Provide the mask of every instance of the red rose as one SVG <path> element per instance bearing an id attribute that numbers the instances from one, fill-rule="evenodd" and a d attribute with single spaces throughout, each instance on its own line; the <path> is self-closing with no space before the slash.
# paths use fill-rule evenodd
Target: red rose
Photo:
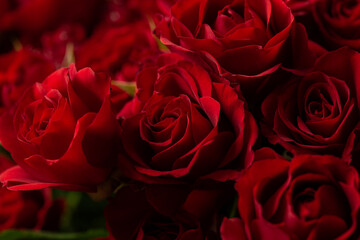
<path id="1" fill-rule="evenodd" d="M 356 50 L 360 51 L 360 36 L 359 32 L 360 24 L 360 5 L 359 1 L 341 0 L 324 0 L 322 1 L 317 1 L 314 5 L 313 12 L 313 16 L 318 27 L 322 35 L 323 41 L 325 41 L 329 46 L 334 48 L 344 46 L 349 46 Z"/>
<path id="2" fill-rule="evenodd" d="M 7 190 L 5 187 L 0 187 L 0 231 L 12 228 L 18 228 L 49 229 L 49 228 L 53 230 L 57 228 L 63 207 L 62 201 L 52 201 L 51 196 L 51 191 L 48 189 L 37 191 L 20 192 Z M 6 156 L 0 154 L 0 173 L 13 165 Z"/>
<path id="3" fill-rule="evenodd" d="M 335 49 L 344 46 L 348 46 L 356 50 L 360 51 L 360 36 L 358 33 L 360 17 L 360 5 L 358 1 L 344 0 L 284 0 L 292 10 L 298 21 L 304 24 L 308 33 L 310 38 L 320 43 L 328 48 Z"/>
<path id="4" fill-rule="evenodd" d="M 338 158 L 328 155 L 303 155 L 295 156 L 290 162 L 275 154 L 269 149 L 262 149 L 255 153 L 255 162 L 238 180 L 235 187 L 239 194 L 238 207 L 241 219 L 226 219 L 221 227 L 223 240 L 248 239 L 358 239 L 359 235 L 358 228 L 358 220 L 360 203 L 359 184 L 359 177 L 356 170 Z"/>
<path id="5" fill-rule="evenodd" d="M 304 28 L 296 23 L 290 10 L 282 0 L 265 0 L 261 1 L 245 0 L 237 1 L 233 0 L 223 1 L 189 0 L 179 0 L 171 9 L 172 14 L 170 18 L 165 18 L 157 25 L 156 32 L 162 42 L 172 50 L 188 53 L 194 52 L 210 59 L 215 58 L 220 65 L 222 74 L 235 83 L 240 82 L 243 89 L 251 86 L 250 90 L 253 91 L 254 85 L 259 86 L 261 77 L 271 74 L 282 65 L 288 68 L 300 69 L 308 65 L 307 38 Z"/>
<path id="6" fill-rule="evenodd" d="M 148 23 L 144 21 L 138 22 L 119 27 L 110 27 L 99 28 L 88 41 L 84 42 L 75 52 L 76 66 L 80 68 L 88 66 L 92 68 L 96 71 L 105 71 L 112 75 L 112 78 L 116 77 L 116 80 L 129 81 L 134 81 L 135 74 L 139 67 L 138 65 L 141 60 L 148 56 L 153 55 L 159 51 L 155 40 L 151 33 Z M 100 41 L 102 44 L 98 45 Z"/>
<path id="7" fill-rule="evenodd" d="M 360 76 L 357 72 L 360 65 L 360 56 L 357 52 L 346 49 L 340 49 L 340 50 L 326 54 L 318 60 L 312 71 L 303 77 L 294 76 L 292 80 L 287 84 L 271 93 L 264 101 L 262 105 L 262 112 L 264 116 L 263 123 L 263 133 L 269 140 L 272 144 L 279 143 L 288 150 L 294 153 L 311 153 L 333 154 L 338 156 L 342 156 L 349 161 L 354 139 L 354 130 L 359 120 L 359 94 L 357 89 L 360 82 Z"/>
<path id="8" fill-rule="evenodd" d="M 0 55 L 0 113 L 9 108 L 20 99 L 26 89 L 34 83 L 43 81 L 49 74 L 55 70 L 55 68 L 53 64 L 45 59 L 43 56 L 28 49 L 21 49 L 23 50 L 11 52 L 6 54 Z"/>
<path id="9" fill-rule="evenodd" d="M 212 76 L 200 66 L 175 54 L 164 54 L 146 67 L 137 76 L 137 91 L 135 99 L 118 115 L 125 118 L 122 124 L 122 142 L 125 154 L 119 160 L 120 167 L 126 175 L 147 182 L 171 182 L 177 179 L 195 178 L 209 174 L 208 178 L 219 179 L 228 179 L 232 177 L 233 169 L 238 170 L 250 166 L 252 159 L 252 147 L 257 137 L 257 126 L 251 114 L 246 110 L 244 100 L 228 85 L 214 81 L 221 81 L 217 75 Z"/>
<path id="10" fill-rule="evenodd" d="M 43 83 L 34 84 L 24 95 L 20 100 L 15 110 L 5 113 L 0 120 L 0 140 L 3 145 L 10 153 L 19 166 L 11 168 L 1 175 L 1 180 L 9 189 L 24 190 L 38 189 L 46 187 L 56 187 L 71 190 L 94 190 L 94 185 L 104 181 L 110 170 L 116 152 L 118 124 L 112 112 L 110 97 L 110 80 L 107 75 L 94 73 L 90 68 L 83 69 L 77 72 L 73 64 L 68 68 L 59 69 L 45 79 Z"/>
<path id="11" fill-rule="evenodd" d="M 154 208 L 148 200 L 148 196 L 146 192 L 131 185 L 121 189 L 109 203 L 105 210 L 106 225 L 110 235 L 109 239 L 134 240 L 147 240 L 166 239 L 189 240 L 197 240 L 204 239 L 203 232 L 200 226 L 200 222 L 196 218 L 196 217 L 184 211 L 178 213 L 171 217 L 159 213 L 156 208 Z M 171 200 L 176 200 L 171 197 L 170 197 Z M 165 197 L 164 203 L 167 202 Z"/>

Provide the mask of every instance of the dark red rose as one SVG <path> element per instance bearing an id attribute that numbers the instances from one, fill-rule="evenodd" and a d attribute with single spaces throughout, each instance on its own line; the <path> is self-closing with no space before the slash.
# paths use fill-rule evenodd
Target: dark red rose
<path id="1" fill-rule="evenodd" d="M 290 162 L 275 154 L 269 149 L 262 149 L 255 153 L 255 162 L 238 180 L 235 187 L 239 194 L 238 207 L 241 219 L 225 219 L 222 228 L 222 235 L 224 240 L 247 239 L 359 239 L 358 223 L 360 202 L 359 185 L 359 177 L 357 171 L 339 158 L 329 155 L 303 155 L 295 156 Z"/>
<path id="2" fill-rule="evenodd" d="M 292 80 L 287 84 L 271 93 L 264 101 L 262 105 L 262 112 L 264 116 L 263 123 L 263 133 L 269 140 L 272 144 L 279 143 L 288 150 L 294 153 L 311 153 L 333 154 L 338 156 L 342 156 L 349 161 L 354 139 L 354 131 L 359 120 L 359 111 L 358 107 L 359 97 L 358 89 L 360 81 L 360 75 L 357 73 L 360 66 L 360 54 L 354 51 L 345 48 L 327 54 L 320 58 L 315 65 L 313 70 L 305 76 L 301 77 L 294 76 Z"/>
<path id="3" fill-rule="evenodd" d="M 229 85 L 214 82 L 220 77 L 210 75 L 204 68 L 175 54 L 164 54 L 157 58 L 154 64 L 150 64 L 137 75 L 137 93 L 134 99 L 118 116 L 123 117 L 121 138 L 125 154 L 119 160 L 120 169 L 129 177 L 148 182 L 164 182 L 168 183 L 177 180 L 206 176 L 215 179 L 230 179 L 237 170 L 249 167 L 252 161 L 252 147 L 257 137 L 257 126 L 251 114 L 246 110 L 244 100 Z"/>
<path id="4" fill-rule="evenodd" d="M 148 23 L 144 21 L 138 22 L 119 27 L 110 27 L 98 28 L 97 30 L 88 41 L 84 42 L 75 52 L 76 65 L 80 68 L 88 66 L 92 68 L 96 71 L 106 71 L 118 80 L 127 81 L 134 81 L 135 74 L 139 67 L 139 62 L 146 57 L 153 55 L 159 51 L 155 40 L 151 33 Z M 103 43 L 99 45 L 100 42 Z"/>
<path id="5" fill-rule="evenodd" d="M 0 55 L 0 113 L 9 108 L 20 99 L 26 89 L 34 83 L 43 81 L 49 74 L 55 70 L 54 65 L 39 54 L 27 49 L 21 49 L 23 50 L 11 52 L 6 54 Z"/>
<path id="6" fill-rule="evenodd" d="M 349 46 L 354 49 L 360 51 L 360 35 L 359 31 L 360 25 L 360 2 L 356 0 L 325 0 L 321 1 L 317 1 L 314 5 L 313 12 L 313 16 L 318 27 L 322 35 L 323 41 L 325 41 L 330 47 L 335 48 L 343 46 Z"/>
<path id="7" fill-rule="evenodd" d="M 272 73 L 281 66 L 294 69 L 303 69 L 310 63 L 307 48 L 307 37 L 304 28 L 296 23 L 290 10 L 282 0 L 263 0 L 257 1 L 245 0 L 208 1 L 204 0 L 179 0 L 171 9 L 172 14 L 170 18 L 163 18 L 155 30 L 161 41 L 172 50 L 187 53 L 193 52 L 200 54 L 211 62 L 219 62 L 221 73 L 231 81 L 235 83 L 241 83 L 241 88 L 253 90 L 254 86 L 259 87 L 261 78 Z"/>
<path id="8" fill-rule="evenodd" d="M 54 0 L 50 1 L 46 0 L 30 0 L 24 1 L 16 0 L 11 2 L 10 7 L 6 13 L 0 15 L 0 31 L 10 31 L 15 32 L 23 41 L 37 41 L 42 34 L 47 31 L 53 30 L 63 24 L 78 23 L 82 25 L 86 28 L 91 28 L 101 16 L 104 10 L 105 6 L 104 2 L 101 0 L 79 0 L 75 1 L 69 0 Z"/>
<path id="9" fill-rule="evenodd" d="M 73 64 L 68 68 L 63 68 L 56 71 L 45 79 L 41 84 L 37 83 L 27 90 L 14 111 L 6 112 L 0 120 L 0 140 L 5 149 L 9 151 L 18 165 L 5 171 L 1 176 L 1 180 L 9 189 L 20 190 L 27 190 L 54 187 L 71 190 L 94 190 L 95 185 L 105 180 L 109 172 L 116 153 L 118 124 L 112 111 L 110 99 L 110 79 L 106 74 L 95 73 L 88 67 L 77 72 Z"/>
<path id="10" fill-rule="evenodd" d="M 356 50 L 360 51 L 360 35 L 358 30 L 360 26 L 360 3 L 356 0 L 286 0 L 287 4 L 292 10 L 298 21 L 304 24 L 306 28 L 310 38 L 331 49 L 335 49 L 344 46 L 348 46 Z"/>
<path id="11" fill-rule="evenodd" d="M 43 229 L 50 229 L 54 230 L 58 225 L 63 207 L 63 201 L 53 201 L 51 197 L 51 191 L 48 189 L 37 191 L 20 192 L 7 190 L 5 187 L 0 187 L 0 231 L 13 228 L 17 228 L 24 229 L 22 228 Z M 6 156 L 1 154 L 0 157 L 0 173 L 7 169 L 13 165 Z"/>

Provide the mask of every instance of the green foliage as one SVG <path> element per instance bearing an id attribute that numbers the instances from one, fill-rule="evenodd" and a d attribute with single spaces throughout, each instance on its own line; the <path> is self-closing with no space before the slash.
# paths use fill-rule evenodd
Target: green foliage
<path id="1" fill-rule="evenodd" d="M 39 231 L 21 230 L 8 230 L 1 232 L 0 233 L 0 240 L 28 240 L 32 239 L 41 240 L 85 240 L 98 238 L 102 237 L 106 237 L 108 234 L 105 230 L 101 229 L 93 229 L 86 232 L 72 233 L 66 233 L 44 232 Z"/>
<path id="2" fill-rule="evenodd" d="M 113 84 L 120 88 L 126 92 L 131 96 L 134 96 L 135 95 L 136 87 L 136 83 L 134 82 L 117 81 L 112 81 L 112 85 Z"/>
<path id="3" fill-rule="evenodd" d="M 101 228 L 106 231 L 104 214 L 103 213 L 106 205 L 106 201 L 96 202 L 91 199 L 88 194 L 84 193 L 76 192 L 72 192 L 57 190 L 53 190 L 53 195 L 55 199 L 58 198 L 65 200 L 65 211 L 63 217 L 61 221 L 60 231 L 65 232 L 79 232 L 86 231 L 90 229 L 96 229 Z"/>

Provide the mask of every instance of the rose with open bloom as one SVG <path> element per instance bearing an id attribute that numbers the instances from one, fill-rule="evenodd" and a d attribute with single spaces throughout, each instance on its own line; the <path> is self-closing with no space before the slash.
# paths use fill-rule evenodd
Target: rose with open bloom
<path id="1" fill-rule="evenodd" d="M 317 41 L 328 48 L 335 49 L 344 46 L 348 46 L 356 50 L 360 51 L 360 35 L 358 30 L 360 26 L 360 2 L 357 0 L 284 0 L 292 10 L 294 15 L 298 17 L 297 20 L 304 24 L 309 34 L 309 37 Z"/>
<path id="2" fill-rule="evenodd" d="M 295 22 L 292 13 L 283 0 L 226 0 L 222 1 L 204 0 L 178 0 L 172 8 L 170 17 L 165 17 L 160 21 L 155 30 L 161 41 L 172 50 L 184 53 L 193 53 L 200 54 L 205 58 L 209 58 L 211 62 L 218 62 L 222 73 L 232 81 L 241 83 L 241 87 L 245 89 L 249 84 L 257 86 L 261 84 L 260 78 L 272 73 L 282 65 L 287 68 L 298 69 L 306 68 L 310 58 L 307 48 L 307 37 L 304 28 Z"/>
<path id="3" fill-rule="evenodd" d="M 171 182 L 175 180 L 195 178 L 207 175 L 208 178 L 222 180 L 231 178 L 236 170 L 249 167 L 253 159 L 252 147 L 257 137 L 257 126 L 252 116 L 246 109 L 244 101 L 233 88 L 223 83 L 219 83 L 219 77 L 209 73 L 199 65 L 176 54 L 164 54 L 154 60 L 154 64 L 148 64 L 137 76 L 137 86 L 138 90 L 135 99 L 122 110 L 118 116 L 124 119 L 121 125 L 122 130 L 121 137 L 124 152 L 119 159 L 119 166 L 127 176 L 147 182 Z"/>
<path id="4" fill-rule="evenodd" d="M 89 68 L 82 69 L 78 72 L 72 64 L 69 68 L 63 68 L 56 71 L 49 76 L 41 83 L 37 83 L 27 90 L 19 101 L 16 108 L 5 113 L 0 120 L 0 140 L 5 149 L 9 151 L 18 165 L 7 170 L 0 176 L 0 180 L 10 189 L 21 190 L 29 190 L 50 187 L 54 187 L 71 190 L 91 191 L 95 189 L 95 185 L 103 181 L 111 169 L 111 165 L 115 158 L 116 154 L 117 134 L 118 124 L 112 111 L 110 99 L 110 79 L 106 74 L 95 73 Z"/>
<path id="5" fill-rule="evenodd" d="M 358 128 L 359 116 L 358 104 L 360 100 L 358 87 L 360 83 L 360 75 L 357 73 L 360 65 L 360 54 L 347 48 L 343 48 L 325 55 L 318 60 L 312 71 L 302 77 L 294 76 L 290 82 L 282 87 L 275 89 L 264 101 L 261 108 L 264 116 L 262 127 L 263 133 L 269 140 L 273 144 L 279 143 L 285 148 L 293 153 L 311 153 L 332 154 L 338 156 L 343 156 L 345 160 L 350 160 L 355 138 L 354 130 Z"/>
<path id="6" fill-rule="evenodd" d="M 313 7 L 313 15 L 316 23 L 324 41 L 331 47 L 335 47 L 347 46 L 351 47 L 356 50 L 360 51 L 360 35 L 359 31 L 360 25 L 360 2 L 356 0 L 326 0 L 324 1 L 316 1 Z"/>
<path id="7" fill-rule="evenodd" d="M 339 158 L 329 155 L 303 155 L 295 156 L 290 163 L 269 149 L 264 148 L 256 152 L 254 164 L 238 179 L 235 187 L 239 195 L 238 206 L 240 218 L 225 218 L 221 226 L 222 240 L 249 239 L 359 239 L 358 224 L 360 203 L 359 184 L 359 177 L 357 171 Z"/>

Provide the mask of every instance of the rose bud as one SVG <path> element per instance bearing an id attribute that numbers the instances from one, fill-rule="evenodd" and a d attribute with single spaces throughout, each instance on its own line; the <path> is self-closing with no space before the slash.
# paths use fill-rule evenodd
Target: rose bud
<path id="1" fill-rule="evenodd" d="M 136 97 L 117 115 L 123 120 L 121 125 L 122 129 L 121 138 L 124 151 L 119 158 L 119 167 L 128 177 L 147 182 L 164 182 L 168 183 L 201 177 L 219 180 L 231 179 L 242 169 L 250 166 L 253 156 L 252 147 L 257 137 L 257 126 L 250 112 L 246 109 L 244 100 L 235 90 L 226 84 L 222 83 L 219 76 L 210 74 L 199 65 L 176 54 L 164 54 L 153 60 L 153 64 L 149 64 L 141 70 L 137 76 L 137 90 Z"/>
<path id="2" fill-rule="evenodd" d="M 359 239 L 358 220 L 360 203 L 359 184 L 359 177 L 357 171 L 339 158 L 329 155 L 303 155 L 295 156 L 290 162 L 267 149 L 260 149 L 255 154 L 255 162 L 238 180 L 235 187 L 239 194 L 238 205 L 240 218 L 224 219 L 221 229 L 223 240 L 248 239 L 351 239 Z"/>
<path id="3" fill-rule="evenodd" d="M 360 100 L 359 95 L 356 88 L 360 82 L 360 77 L 357 73 L 360 63 L 360 54 L 349 49 L 340 49 L 340 50 L 326 54 L 318 60 L 311 72 L 302 77 L 294 76 L 292 80 L 287 84 L 274 90 L 264 101 L 261 107 L 264 117 L 262 125 L 262 132 L 272 144 L 280 143 L 286 149 L 294 154 L 307 153 L 332 154 L 343 158 L 348 162 L 351 158 L 350 154 L 353 149 L 354 141 L 354 130 L 358 128 L 359 114 L 358 104 Z"/>
<path id="4" fill-rule="evenodd" d="M 172 50 L 186 54 L 200 55 L 208 62 L 212 62 L 219 71 L 234 84 L 239 83 L 244 92 L 252 92 L 261 86 L 265 77 L 274 72 L 281 66 L 287 68 L 300 70 L 307 69 L 312 62 L 308 47 L 308 42 L 305 30 L 302 25 L 295 23 L 294 18 L 290 10 L 282 0 L 267 0 L 261 1 L 247 0 L 237 1 L 233 0 L 219 1 L 193 0 L 178 0 L 171 9 L 172 17 L 164 17 L 157 25 L 155 32 L 162 42 Z"/>
<path id="5" fill-rule="evenodd" d="M 28 190 L 52 187 L 69 190 L 95 191 L 95 185 L 104 181 L 111 169 L 117 154 L 118 124 L 112 109 L 110 99 L 110 78 L 104 73 L 95 73 L 89 68 L 81 69 L 78 73 L 73 64 L 68 68 L 63 68 L 56 71 L 49 76 L 41 83 L 37 83 L 27 90 L 19 101 L 16 108 L 11 111 L 6 112 L 0 120 L 0 140 L 5 149 L 9 151 L 18 165 L 5 171 L 0 177 L 1 182 L 10 189 L 17 190 Z"/>

